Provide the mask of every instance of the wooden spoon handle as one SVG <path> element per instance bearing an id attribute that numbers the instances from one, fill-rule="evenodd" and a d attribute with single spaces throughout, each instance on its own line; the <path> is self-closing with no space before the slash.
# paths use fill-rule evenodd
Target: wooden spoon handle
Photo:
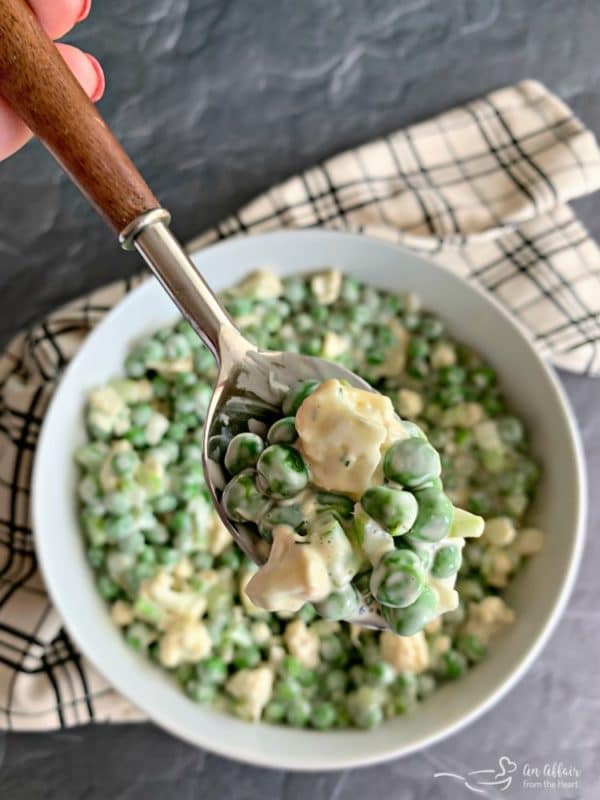
<path id="1" fill-rule="evenodd" d="M 25 0 L 0 0 L 0 94 L 40 139 L 95 207 L 118 233 L 145 211 L 159 207 L 159 203 L 152 192 L 64 62 L 58 51 L 41 26 Z"/>

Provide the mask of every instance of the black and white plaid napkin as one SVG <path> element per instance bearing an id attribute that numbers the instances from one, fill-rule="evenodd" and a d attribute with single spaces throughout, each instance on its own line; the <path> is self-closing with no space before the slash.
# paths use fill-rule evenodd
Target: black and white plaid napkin
<path id="1" fill-rule="evenodd" d="M 419 250 L 458 274 L 492 292 L 523 324 L 542 353 L 559 367 L 591 375 L 600 375 L 600 251 L 568 205 L 569 200 L 600 188 L 600 155 L 595 138 L 560 100 L 537 82 L 528 81 L 492 93 L 437 117 L 335 157 L 272 189 L 190 245 L 192 251 L 224 237 L 291 227 L 321 226 L 362 231 Z M 29 515 L 29 492 L 32 458 L 44 412 L 60 374 L 90 331 L 136 282 L 113 284 L 63 308 L 14 340 L 0 360 L 0 726 L 24 730 L 66 727 L 91 721 L 141 719 L 141 713 L 113 691 L 71 643 L 46 594 L 35 561 Z"/>

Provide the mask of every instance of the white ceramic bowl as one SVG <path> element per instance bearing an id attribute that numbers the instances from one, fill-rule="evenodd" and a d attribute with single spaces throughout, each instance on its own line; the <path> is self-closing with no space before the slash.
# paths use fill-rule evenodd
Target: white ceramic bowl
<path id="1" fill-rule="evenodd" d="M 245 723 L 193 703 L 162 671 L 129 648 L 109 618 L 106 605 L 97 592 L 84 554 L 74 498 L 77 475 L 72 453 L 84 438 L 83 411 L 87 391 L 121 372 L 130 343 L 177 317 L 175 307 L 154 281 L 144 284 L 121 302 L 91 334 L 65 374 L 45 418 L 36 456 L 33 486 L 33 518 L 39 559 L 50 594 L 76 644 L 112 684 L 158 724 L 176 735 L 216 753 L 264 766 L 302 770 L 340 769 L 369 764 L 413 752 L 458 730 L 488 709 L 519 679 L 541 648 L 562 611 L 576 572 L 584 536 L 584 466 L 573 416 L 553 372 L 540 359 L 526 337 L 495 301 L 446 271 L 398 247 L 360 236 L 311 230 L 303 232 L 285 232 L 232 240 L 202 251 L 194 259 L 211 286 L 218 291 L 258 266 L 267 266 L 284 275 L 334 264 L 349 274 L 381 288 L 416 291 L 426 307 L 442 316 L 454 336 L 476 346 L 494 365 L 517 413 L 525 420 L 532 435 L 532 449 L 545 467 L 532 520 L 547 532 L 545 548 L 512 583 L 506 596 L 518 615 L 515 624 L 496 637 L 486 660 L 462 679 L 439 690 L 413 714 L 387 722 L 372 731 L 319 732 Z"/>

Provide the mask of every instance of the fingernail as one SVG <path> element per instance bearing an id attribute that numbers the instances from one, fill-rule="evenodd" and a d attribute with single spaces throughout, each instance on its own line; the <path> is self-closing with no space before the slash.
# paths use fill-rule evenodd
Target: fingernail
<path id="1" fill-rule="evenodd" d="M 92 0 L 84 0 L 79 14 L 76 20 L 76 23 L 79 23 L 87 18 L 91 10 Z"/>
<path id="2" fill-rule="evenodd" d="M 106 83 L 104 73 L 100 64 L 96 58 L 87 52 L 86 55 L 92 66 L 96 75 L 97 82 L 94 91 L 91 93 L 90 98 L 92 102 L 97 102 L 103 95 Z"/>

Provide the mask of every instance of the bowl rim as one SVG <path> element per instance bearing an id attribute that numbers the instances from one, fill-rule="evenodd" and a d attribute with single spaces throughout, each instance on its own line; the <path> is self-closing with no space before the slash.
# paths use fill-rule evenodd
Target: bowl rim
<path id="1" fill-rule="evenodd" d="M 534 356 L 552 387 L 570 437 L 576 469 L 574 479 L 576 489 L 574 501 L 575 512 L 573 544 L 569 563 L 540 632 L 493 691 L 469 710 L 451 722 L 441 724 L 437 732 L 422 735 L 407 745 L 389 747 L 365 756 L 352 755 L 339 757 L 329 764 L 303 757 L 301 762 L 289 760 L 286 753 L 279 753 L 277 764 L 265 754 L 259 752 L 251 756 L 220 741 L 206 741 L 201 744 L 166 715 L 155 709 L 143 698 L 133 698 L 121 679 L 121 675 L 108 675 L 99 659 L 90 657 L 79 631 L 71 625 L 69 609 L 47 576 L 51 574 L 48 562 L 50 549 L 39 532 L 42 528 L 42 511 L 39 488 L 42 458 L 52 419 L 60 406 L 61 388 L 70 372 L 74 370 L 88 343 L 101 336 L 113 317 L 147 287 L 146 281 L 133 289 L 114 306 L 87 337 L 61 377 L 46 410 L 35 451 L 32 471 L 30 509 L 36 554 L 50 599 L 77 647 L 111 686 L 147 715 L 149 719 L 175 736 L 218 755 L 244 763 L 272 769 L 284 769 L 301 772 L 328 771 L 369 766 L 415 753 L 446 738 L 475 721 L 507 694 L 524 675 L 547 642 L 563 612 L 572 590 L 581 559 L 586 533 L 587 505 L 587 480 L 585 458 L 576 419 L 566 394 L 553 368 L 537 352 L 525 327 L 490 292 L 415 252 L 395 243 L 355 233 L 312 228 L 301 230 L 280 230 L 248 236 L 232 237 L 190 254 L 190 258 L 218 249 L 227 249 L 250 238 L 255 243 L 264 240 L 268 254 L 268 243 L 283 237 L 300 245 L 310 239 L 366 240 L 376 248 L 386 248 L 399 255 L 406 254 L 411 260 L 425 262 L 428 268 L 449 275 L 467 290 L 477 294 L 503 317 L 505 322 L 517 330 L 523 345 Z M 320 731 L 304 731 L 318 737 Z"/>

